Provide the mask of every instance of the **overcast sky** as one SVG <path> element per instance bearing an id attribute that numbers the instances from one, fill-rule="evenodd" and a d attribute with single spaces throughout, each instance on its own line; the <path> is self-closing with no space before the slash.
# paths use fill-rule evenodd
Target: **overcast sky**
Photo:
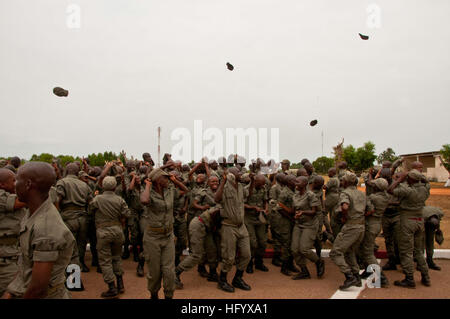
<path id="1" fill-rule="evenodd" d="M 365 1 L 231 0 L 70 0 L 0 0 L 0 104 L 2 115 L 0 130 L 0 156 L 17 155 L 28 159 L 34 153 L 85 155 L 94 152 L 126 150 L 128 155 L 140 156 L 146 150 L 156 158 L 158 125 L 162 127 L 161 152 L 169 152 L 175 143 L 169 139 L 174 128 L 184 127 L 193 132 L 194 120 L 203 120 L 203 127 L 231 128 L 280 128 L 280 157 L 297 162 L 306 157 L 314 159 L 322 154 L 321 133 L 324 132 L 324 155 L 331 156 L 332 147 L 344 137 L 346 143 L 357 147 L 369 140 L 375 143 L 377 154 L 390 146 L 399 154 L 439 150 L 442 144 L 450 143 L 450 0 Z M 66 11 L 69 4 L 78 4 L 81 9 L 81 28 L 68 29 Z M 381 8 L 381 28 L 368 28 L 366 7 L 374 2 Z M 57 98 L 51 91 L 57 85 L 69 90 L 68 98 Z M 358 33 L 370 35 L 369 41 L 360 40 Z M 233 72 L 227 71 L 226 61 L 236 66 Z M 320 123 L 313 128 L 308 125 L 313 118 Z"/>

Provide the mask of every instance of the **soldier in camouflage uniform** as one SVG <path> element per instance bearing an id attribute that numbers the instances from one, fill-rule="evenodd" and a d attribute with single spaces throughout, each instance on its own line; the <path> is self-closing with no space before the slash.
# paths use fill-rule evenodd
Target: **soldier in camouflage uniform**
<path id="1" fill-rule="evenodd" d="M 110 175 L 104 178 L 102 185 L 104 192 L 94 198 L 90 204 L 90 210 L 95 216 L 95 220 L 97 232 L 97 247 L 99 260 L 99 264 L 102 270 L 103 279 L 108 286 L 108 290 L 102 293 L 100 297 L 107 298 L 115 298 L 120 293 L 124 293 L 123 270 L 121 266 L 121 251 L 124 240 L 124 236 L 121 225 L 125 223 L 125 219 L 131 216 L 130 211 L 125 201 L 119 196 L 114 193 L 114 190 L 117 185 L 116 179 Z M 117 288 L 114 282 L 117 280 Z"/>
<path id="2" fill-rule="evenodd" d="M 1 297 L 18 272 L 18 266 L 17 264 L 20 253 L 19 248 L 19 237 L 21 221 L 26 213 L 25 204 L 19 201 L 15 192 L 15 174 L 11 171 L 2 167 L 0 170 L 0 231 L 0 297 Z"/>
<path id="3" fill-rule="evenodd" d="M 70 295 L 64 285 L 66 281 L 65 270 L 77 248 L 74 237 L 61 218 L 60 214 L 49 198 L 49 189 L 55 183 L 56 177 L 54 170 L 49 164 L 41 162 L 29 162 L 19 168 L 16 181 L 16 192 L 19 200 L 26 204 L 29 208 L 21 223 L 19 240 L 20 254 L 17 274 L 13 281 L 8 286 L 5 298 L 38 298 L 57 299 L 70 298 Z"/>
<path id="4" fill-rule="evenodd" d="M 421 173 L 414 169 L 407 173 L 403 173 L 388 189 L 389 192 L 398 197 L 400 204 L 400 227 L 399 250 L 402 268 L 405 275 L 405 279 L 401 281 L 396 281 L 393 283 L 397 286 L 409 288 L 415 288 L 414 273 L 414 256 L 417 261 L 417 268 L 421 273 L 422 277 L 421 281 L 423 285 L 430 287 L 431 283 L 428 271 L 428 267 L 423 254 L 424 229 L 423 210 L 426 201 L 429 196 L 429 184 Z M 407 179 L 407 184 L 403 183 Z"/>
<path id="5" fill-rule="evenodd" d="M 360 256 L 365 269 L 363 274 L 361 276 L 364 280 L 372 274 L 366 270 L 369 265 L 378 265 L 378 263 L 374 253 L 375 240 L 381 231 L 381 219 L 389 203 L 389 198 L 386 192 L 389 183 L 383 178 L 379 178 L 372 180 L 372 176 L 370 176 L 366 183 L 371 187 L 370 196 L 369 194 L 368 199 L 373 206 L 374 210 L 365 214 L 365 230 L 364 237 L 360 246 L 359 253 Z M 381 287 L 388 287 L 388 280 L 382 271 L 381 273 Z"/>
<path id="6" fill-rule="evenodd" d="M 157 168 L 152 170 L 145 181 L 146 185 L 144 190 L 141 194 L 141 203 L 145 206 L 146 211 L 143 216 L 145 220 L 145 229 L 143 242 L 145 258 L 148 266 L 148 272 L 147 276 L 148 286 L 152 299 L 158 299 L 158 292 L 161 287 L 161 280 L 164 284 L 164 293 L 166 299 L 172 299 L 175 288 L 175 249 L 173 229 L 173 211 L 174 203 L 180 191 L 186 193 L 190 190 L 176 179 L 175 176 L 167 174 L 162 168 Z M 173 184 L 169 184 L 169 176 Z"/>
<path id="7" fill-rule="evenodd" d="M 245 218 L 244 218 L 246 227 L 250 236 L 251 258 L 246 270 L 249 273 L 253 273 L 253 263 L 256 269 L 267 272 L 268 268 L 263 263 L 263 259 L 265 252 L 267 242 L 266 223 L 266 216 L 268 208 L 268 195 L 265 186 L 265 177 L 262 175 L 258 175 L 254 176 L 253 173 L 250 173 L 250 184 L 244 188 L 245 196 Z"/>
<path id="8" fill-rule="evenodd" d="M 325 209 L 328 214 L 333 237 L 336 237 L 340 230 L 342 226 L 340 218 L 337 218 L 335 211 L 337 207 L 339 200 L 339 180 L 336 176 L 336 169 L 331 167 L 328 171 L 329 181 L 324 185 L 325 193 L 325 199 L 324 206 L 325 204 Z"/>
<path id="9" fill-rule="evenodd" d="M 373 209 L 367 201 L 365 194 L 357 189 L 358 180 L 356 175 L 352 173 L 348 173 L 342 177 L 342 186 L 343 190 L 340 195 L 339 208 L 344 224 L 340 232 L 337 236 L 333 244 L 333 248 L 330 252 L 330 257 L 339 268 L 346 278 L 343 284 L 338 289 L 345 290 L 352 286 L 356 286 L 361 287 L 362 283 L 359 274 L 359 266 L 356 257 L 356 253 L 364 236 L 365 224 L 364 216 L 366 211 L 372 211 Z"/>
<path id="10" fill-rule="evenodd" d="M 274 254 L 272 260 L 272 264 L 279 267 L 282 265 L 281 254 L 281 236 L 279 232 L 280 223 L 280 219 L 283 218 L 278 211 L 278 202 L 279 196 L 283 187 L 285 187 L 284 178 L 285 180 L 285 174 L 281 173 L 277 173 L 275 177 L 276 183 L 271 186 L 269 193 L 269 213 L 268 218 L 270 226 L 270 231 L 273 243 Z"/>
<path id="11" fill-rule="evenodd" d="M 78 165 L 72 163 L 67 165 L 66 169 L 67 175 L 56 183 L 56 188 L 61 216 L 63 220 L 74 235 L 78 249 L 78 259 L 76 262 L 81 268 L 82 272 L 88 272 L 89 268 L 85 264 L 84 260 L 87 241 L 87 219 L 88 205 L 93 196 L 92 192 L 88 185 L 79 179 L 78 176 L 79 169 Z"/>
<path id="12" fill-rule="evenodd" d="M 435 270 L 441 270 L 441 267 L 435 264 L 433 260 L 434 246 L 435 237 L 439 244 L 438 234 L 442 236 L 442 232 L 440 229 L 440 220 L 443 218 L 444 214 L 441 208 L 437 207 L 429 206 L 425 206 L 423 210 L 423 214 L 425 225 L 425 238 L 426 260 L 429 268 Z"/>
<path id="13" fill-rule="evenodd" d="M 293 205 L 295 212 L 295 224 L 292 235 L 292 252 L 294 256 L 296 264 L 301 267 L 301 272 L 293 277 L 294 280 L 311 278 L 306 264 L 308 259 L 316 264 L 318 278 L 323 277 L 325 266 L 323 259 L 312 251 L 319 231 L 320 221 L 322 213 L 322 204 L 318 196 L 308 189 L 307 191 L 308 179 L 302 176 L 296 178 L 296 192 L 293 197 Z"/>

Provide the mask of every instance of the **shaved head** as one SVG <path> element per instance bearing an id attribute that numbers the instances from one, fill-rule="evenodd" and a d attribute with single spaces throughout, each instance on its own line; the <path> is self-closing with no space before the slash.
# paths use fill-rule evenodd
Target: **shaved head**
<path id="1" fill-rule="evenodd" d="M 16 187 L 16 192 L 18 196 L 20 201 L 27 203 L 33 196 L 48 197 L 48 193 L 51 186 L 55 183 L 56 179 L 56 175 L 54 170 L 52 166 L 47 163 L 41 162 L 28 162 L 19 168 L 17 176 Z"/>
<path id="2" fill-rule="evenodd" d="M 3 168 L 0 168 L 0 183 L 4 183 L 5 182 L 15 174 L 11 171 L 11 170 Z"/>
<path id="3" fill-rule="evenodd" d="M 66 168 L 67 174 L 76 175 L 77 175 L 80 169 L 78 165 L 74 163 L 71 163 L 66 166 Z"/>

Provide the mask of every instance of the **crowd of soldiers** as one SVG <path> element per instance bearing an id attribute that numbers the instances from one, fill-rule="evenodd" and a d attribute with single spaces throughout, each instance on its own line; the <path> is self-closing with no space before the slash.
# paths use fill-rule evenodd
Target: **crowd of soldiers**
<path id="1" fill-rule="evenodd" d="M 318 279 L 325 275 L 325 265 L 321 251 L 326 240 L 333 244 L 329 256 L 346 278 L 340 290 L 362 285 L 362 278 L 367 278 L 378 263 L 375 254 L 377 247 L 375 240 L 383 231 L 389 261 L 381 269 L 381 287 L 389 286 L 385 271 L 396 269 L 400 263 L 406 279 L 394 282 L 397 286 L 414 288 L 414 261 L 421 274 L 421 284 L 430 286 L 429 269 L 440 269 L 433 261 L 434 241 L 443 241 L 439 223 L 443 215 L 441 209 L 424 205 L 430 193 L 430 184 L 422 173 L 422 163 L 415 161 L 409 171 L 398 169 L 402 161 L 383 162 L 382 167 L 370 169 L 364 178 L 365 193 L 357 189 L 359 177 L 348 169 L 346 162 L 339 162 L 336 168 L 329 168 L 327 183 L 307 159 L 301 160 L 302 168 L 293 171 L 288 160 L 283 160 L 280 167 L 272 160 L 266 163 L 260 158 L 246 166 L 245 158 L 235 155 L 189 165 L 171 159 L 171 154 L 165 154 L 162 166 L 156 167 L 149 153 L 144 153 L 142 160 L 109 161 L 102 167 L 91 167 L 87 158 L 62 167 L 56 159 L 51 165 L 41 162 L 29 162 L 22 165 L 16 156 L 0 167 L 0 295 L 4 298 L 70 298 L 70 291 L 84 290 L 81 280 L 79 287 L 67 286 L 68 265 L 77 264 L 83 273 L 91 271 L 84 260 L 88 242 L 92 256 L 92 264 L 103 277 L 108 289 L 100 295 L 104 298 L 116 298 L 125 291 L 121 261 L 132 257 L 137 264 L 136 275 L 143 278 L 146 263 L 148 289 L 152 298 L 156 300 L 162 284 L 165 298 L 172 299 L 175 289 L 183 289 L 182 274 L 196 267 L 200 276 L 217 283 L 219 289 L 230 293 L 237 289 L 252 290 L 243 278 L 245 272 L 270 271 L 263 262 L 268 239 L 273 247 L 272 264 L 280 268 L 281 274 L 300 280 L 311 279 L 307 261 L 314 263 Z M 234 265 L 237 269 L 231 282 L 228 275 Z"/>

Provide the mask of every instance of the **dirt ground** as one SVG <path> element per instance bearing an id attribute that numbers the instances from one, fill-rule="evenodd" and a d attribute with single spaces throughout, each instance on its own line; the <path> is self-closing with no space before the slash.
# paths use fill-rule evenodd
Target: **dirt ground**
<path id="1" fill-rule="evenodd" d="M 265 264 L 269 267 L 269 272 L 265 273 L 256 270 L 254 274 L 244 274 L 244 279 L 252 288 L 251 292 L 237 289 L 235 293 L 227 293 L 217 289 L 217 283 L 210 282 L 198 275 L 196 269 L 183 273 L 181 277 L 185 287 L 181 290 L 176 290 L 173 298 L 180 299 L 327 299 L 333 296 L 345 278 L 329 258 L 325 258 L 326 272 L 322 279 L 317 279 L 315 266 L 309 262 L 308 267 L 313 279 L 305 280 L 294 280 L 280 273 L 280 268 L 274 266 L 270 263 L 270 259 L 265 259 Z M 413 289 L 400 288 L 393 285 L 394 280 L 404 278 L 400 270 L 385 272 L 391 284 L 389 288 L 371 289 L 367 288 L 361 292 L 358 298 L 404 298 L 408 299 L 419 298 L 450 298 L 450 279 L 448 275 L 450 268 L 450 260 L 435 260 L 442 267 L 442 271 L 430 271 L 432 286 L 427 288 L 420 284 L 420 274 L 416 272 L 415 277 L 417 288 Z M 130 259 L 123 261 L 125 293 L 120 295 L 120 299 L 147 299 L 150 295 L 147 289 L 147 277 L 136 277 L 136 263 Z M 73 299 L 99 299 L 102 292 L 106 290 L 106 285 L 103 281 L 102 275 L 95 272 L 95 268 L 91 266 L 91 272 L 82 274 L 82 278 L 85 288 L 84 292 L 71 292 Z M 88 266 L 90 263 L 90 255 L 88 252 L 87 257 Z M 162 288 L 159 294 L 160 298 L 164 298 Z M 234 272 L 234 268 L 230 275 L 229 282 Z"/>
<path id="2" fill-rule="evenodd" d="M 252 291 L 244 291 L 237 289 L 235 293 L 230 294 L 217 289 L 217 283 L 209 282 L 199 276 L 195 269 L 182 274 L 182 280 L 184 284 L 184 289 L 175 291 L 175 298 L 186 299 L 228 299 L 232 298 L 243 299 L 259 298 L 292 299 L 319 299 L 330 298 L 336 291 L 344 278 L 337 268 L 329 258 L 325 258 L 326 264 L 326 273 L 323 279 L 316 279 L 314 264 L 307 264 L 313 279 L 296 281 L 281 274 L 279 268 L 270 264 L 270 259 L 265 259 L 265 263 L 269 268 L 269 272 L 265 273 L 257 271 L 253 274 L 245 274 L 244 278 L 252 287 Z M 450 279 L 448 275 L 450 268 L 450 260 L 437 260 L 436 263 L 442 267 L 442 271 L 430 271 L 432 287 L 425 287 L 420 284 L 420 275 L 416 272 L 415 276 L 417 288 L 413 289 L 398 288 L 393 285 L 394 280 L 403 278 L 401 270 L 385 272 L 392 286 L 387 289 L 366 289 L 362 291 L 358 298 L 450 298 Z M 139 299 L 149 298 L 146 277 L 142 278 L 136 276 L 136 264 L 131 258 L 123 261 L 124 279 L 126 290 L 120 298 Z M 436 248 L 450 249 L 450 189 L 433 185 L 427 205 L 441 207 L 445 214 L 441 222 L 441 228 L 444 233 L 445 239 L 442 247 L 436 244 Z M 82 277 L 86 290 L 82 292 L 73 292 L 72 297 L 76 299 L 91 299 L 100 298 L 100 293 L 107 288 L 101 276 L 92 266 L 90 273 L 82 273 Z M 377 242 L 381 250 L 385 249 L 383 237 L 378 237 Z M 87 252 L 87 264 L 90 264 L 91 253 Z M 327 243 L 324 248 L 331 248 L 331 244 Z M 161 299 L 164 293 L 160 290 Z M 384 264 L 384 260 L 380 263 Z"/>

